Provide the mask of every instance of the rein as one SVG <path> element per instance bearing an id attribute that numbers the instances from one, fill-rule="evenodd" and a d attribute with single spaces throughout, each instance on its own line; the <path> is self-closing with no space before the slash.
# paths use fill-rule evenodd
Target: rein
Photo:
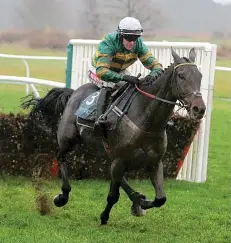
<path id="1" fill-rule="evenodd" d="M 181 107 L 182 107 L 186 106 L 180 101 L 180 103 L 175 102 L 167 100 L 151 94 L 144 91 L 137 87 L 139 86 L 135 85 L 136 89 L 141 93 L 146 96 L 150 98 L 158 100 L 163 102 L 166 103 L 177 105 Z"/>
<path id="2" fill-rule="evenodd" d="M 188 107 L 188 105 L 186 105 L 181 101 L 179 99 L 179 103 L 167 100 L 151 94 L 142 90 L 136 85 L 135 84 L 136 89 L 141 93 L 146 96 L 152 99 L 158 100 L 164 102 L 164 103 L 168 103 L 171 104 L 176 105 L 182 108 Z M 179 64 L 174 67 L 174 71 L 173 71 L 171 83 L 172 83 L 176 69 L 181 66 L 185 66 L 189 65 L 192 66 L 196 66 L 195 64 L 191 63 L 182 63 L 180 64 Z M 199 90 L 195 91 L 185 95 L 184 98 L 189 95 L 193 94 L 198 97 L 201 96 L 202 96 L 200 92 L 198 91 Z"/>

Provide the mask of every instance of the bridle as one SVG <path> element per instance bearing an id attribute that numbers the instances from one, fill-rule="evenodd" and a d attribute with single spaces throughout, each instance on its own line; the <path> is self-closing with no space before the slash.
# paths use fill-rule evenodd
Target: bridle
<path id="1" fill-rule="evenodd" d="M 186 108 L 190 106 L 183 103 L 182 99 L 185 98 L 190 95 L 194 95 L 195 99 L 197 97 L 202 97 L 202 95 L 200 91 L 198 90 L 191 92 L 187 94 L 182 97 L 181 98 L 178 94 L 178 97 L 179 102 L 175 102 L 167 100 L 151 94 L 147 92 L 146 92 L 141 89 L 136 85 L 135 84 L 136 89 L 141 93 L 146 96 L 152 99 L 158 100 L 163 102 L 179 106 L 181 108 Z M 171 86 L 173 85 L 174 79 L 176 75 L 176 69 L 181 66 L 197 66 L 193 63 L 183 63 L 176 65 L 174 68 L 171 79 Z M 178 84 L 176 81 L 176 87 L 177 91 L 179 91 Z M 179 95 L 179 92 L 177 92 L 178 93 Z"/>

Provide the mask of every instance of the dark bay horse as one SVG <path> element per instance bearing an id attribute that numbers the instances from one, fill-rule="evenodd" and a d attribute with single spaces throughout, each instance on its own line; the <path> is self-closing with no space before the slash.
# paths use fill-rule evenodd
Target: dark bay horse
<path id="1" fill-rule="evenodd" d="M 55 205 L 59 207 L 65 205 L 68 201 L 71 188 L 68 178 L 65 157 L 67 153 L 73 149 L 75 145 L 85 144 L 92 149 L 103 149 L 101 141 L 106 141 L 111 151 L 110 155 L 112 162 L 110 171 L 111 177 L 110 189 L 107 198 L 107 204 L 100 217 L 102 224 L 106 224 L 109 218 L 110 212 L 113 206 L 119 199 L 120 194 L 119 191 L 120 186 L 125 191 L 132 202 L 132 211 L 134 215 L 142 215 L 142 211 L 154 207 L 161 207 L 166 201 L 166 196 L 164 191 L 163 166 L 161 159 L 165 153 L 167 146 L 166 126 L 172 114 L 177 101 L 186 108 L 190 117 L 197 120 L 202 119 L 206 109 L 200 90 L 202 75 L 194 63 L 197 56 L 193 47 L 189 53 L 189 57 L 179 57 L 177 53 L 172 49 L 173 63 L 169 66 L 157 80 L 146 81 L 145 77 L 136 88 L 132 85 L 128 87 L 127 94 L 124 94 L 122 99 L 107 113 L 107 120 L 112 124 L 116 124 L 113 129 L 106 131 L 106 138 L 95 137 L 92 132 L 92 129 L 87 126 L 80 125 L 77 121 L 75 113 L 86 98 L 91 94 L 99 90 L 94 84 L 88 83 L 83 85 L 76 90 L 64 88 L 53 88 L 44 98 L 31 102 L 32 108 L 31 115 L 39 115 L 52 126 L 58 125 L 57 137 L 59 146 L 57 154 L 57 159 L 60 167 L 60 171 L 62 179 L 62 193 L 56 196 L 54 200 Z M 125 172 L 136 170 L 141 168 L 145 168 L 149 176 L 155 190 L 155 195 L 154 200 L 147 200 L 145 195 L 135 191 L 129 185 L 124 176 Z M 122 112 L 123 106 L 129 103 L 125 114 Z M 126 99 L 133 94 L 132 99 Z M 126 100 L 127 103 L 122 102 Z"/>

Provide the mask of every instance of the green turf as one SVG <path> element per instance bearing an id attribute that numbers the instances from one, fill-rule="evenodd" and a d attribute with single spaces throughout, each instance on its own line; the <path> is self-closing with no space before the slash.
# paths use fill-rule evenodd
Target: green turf
<path id="1" fill-rule="evenodd" d="M 99 227 L 99 216 L 105 205 L 109 182 L 88 180 L 84 181 L 72 181 L 72 190 L 69 204 L 62 208 L 52 208 L 49 215 L 41 216 L 36 208 L 35 199 L 35 190 L 30 178 L 1 176 L 0 181 L 0 243 L 20 243 L 35 242 L 40 243 L 55 242 L 90 242 L 111 242 L 115 243 L 140 241 L 144 242 L 183 243 L 199 242 L 204 243 L 231 243 L 230 218 L 230 182 L 231 178 L 230 169 L 231 154 L 230 149 L 231 102 L 220 100 L 215 100 L 212 118 L 208 168 L 208 179 L 204 184 L 181 181 L 169 180 L 165 182 L 165 186 L 168 199 L 166 205 L 159 209 L 150 209 L 145 217 L 139 218 L 130 215 L 130 203 L 126 196 L 121 191 L 121 199 L 112 212 L 108 225 L 104 227 Z M 44 181 L 43 190 L 47 195 L 51 204 L 53 196 L 60 192 L 60 181 Z M 153 191 L 150 181 L 131 181 L 131 185 L 148 196 L 148 198 L 153 198 Z"/>

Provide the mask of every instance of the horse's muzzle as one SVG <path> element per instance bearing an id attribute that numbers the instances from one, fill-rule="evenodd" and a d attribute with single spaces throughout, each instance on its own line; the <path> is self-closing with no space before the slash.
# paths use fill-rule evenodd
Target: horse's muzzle
<path id="1" fill-rule="evenodd" d="M 192 119 L 199 120 L 203 118 L 206 110 L 206 107 L 204 102 L 202 98 L 203 97 L 197 97 L 192 101 L 189 113 Z"/>

